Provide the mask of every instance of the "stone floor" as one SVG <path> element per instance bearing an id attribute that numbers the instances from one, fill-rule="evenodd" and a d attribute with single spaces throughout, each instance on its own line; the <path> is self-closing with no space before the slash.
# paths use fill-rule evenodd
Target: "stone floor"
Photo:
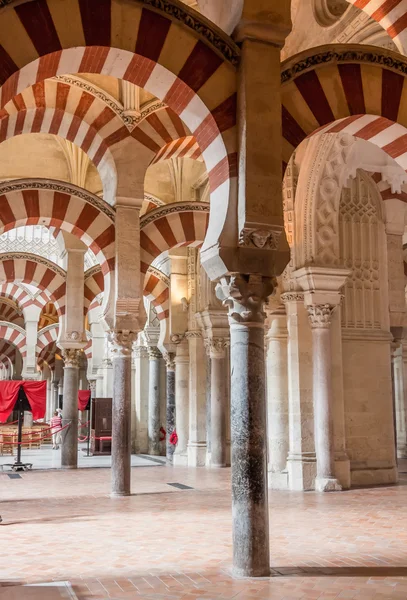
<path id="1" fill-rule="evenodd" d="M 270 599 L 281 600 L 351 599 L 360 600 L 407 599 L 407 478 L 399 486 L 365 489 L 330 494 L 270 492 L 271 561 L 272 577 L 260 580 L 236 580 L 230 575 L 231 554 L 230 469 L 215 471 L 156 466 L 133 469 L 133 496 L 114 500 L 109 497 L 110 474 L 108 469 L 83 469 L 76 471 L 32 471 L 12 480 L 6 473 L 0 475 L 0 556 L 0 600 L 50 600 L 76 597 L 80 600 L 124 599 L 128 598 L 152 600 Z M 55 596 L 47 595 L 53 587 L 13 587 L 22 583 L 38 584 L 52 582 L 71 582 L 73 593 L 55 585 Z M 179 489 L 170 483 L 180 483 L 194 489 Z"/>

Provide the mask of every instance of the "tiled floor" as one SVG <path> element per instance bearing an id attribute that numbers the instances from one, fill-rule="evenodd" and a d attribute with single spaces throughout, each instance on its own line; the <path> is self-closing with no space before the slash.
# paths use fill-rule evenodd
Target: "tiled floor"
<path id="1" fill-rule="evenodd" d="M 123 599 L 127 598 L 157 600 L 266 599 L 282 600 L 351 599 L 360 600 L 407 599 L 407 485 L 327 494 L 270 492 L 271 577 L 260 580 L 235 580 L 230 575 L 231 555 L 230 470 L 212 471 L 154 466 L 133 469 L 133 497 L 117 499 L 109 498 L 110 473 L 108 469 L 85 469 L 74 472 L 50 471 L 27 472 L 19 479 L 10 479 L 7 474 L 0 474 L 0 513 L 3 519 L 0 529 L 0 578 L 6 584 L 70 581 L 79 600 Z M 167 483 L 183 483 L 194 489 L 179 490 Z M 5 598 L 12 588 L 0 587 L 0 599 Z M 16 599 L 25 598 L 21 587 Z M 47 598 L 39 592 L 38 600 Z"/>

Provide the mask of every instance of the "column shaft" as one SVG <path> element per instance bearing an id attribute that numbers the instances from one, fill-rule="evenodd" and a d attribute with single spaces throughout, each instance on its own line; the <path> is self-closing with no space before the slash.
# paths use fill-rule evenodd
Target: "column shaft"
<path id="1" fill-rule="evenodd" d="M 226 373 L 224 357 L 213 357 L 211 359 L 211 467 L 218 468 L 226 466 L 226 388 L 225 381 Z"/>
<path id="2" fill-rule="evenodd" d="M 70 424 L 69 426 L 62 434 L 61 466 L 64 468 L 77 468 L 78 460 L 78 400 L 79 378 L 79 351 L 75 349 L 65 349 L 63 353 L 65 363 L 64 366 L 63 391 L 63 408 L 62 412 L 63 420 L 63 426 Z"/>
<path id="3" fill-rule="evenodd" d="M 149 349 L 149 383 L 148 406 L 148 451 L 150 455 L 160 455 L 160 356 L 161 356 L 157 348 L 151 347 Z"/>
<path id="4" fill-rule="evenodd" d="M 173 464 L 173 455 L 176 447 L 170 443 L 170 438 L 175 428 L 176 407 L 175 404 L 175 370 L 174 355 L 170 352 L 166 358 L 166 364 L 167 368 L 166 373 L 166 456 L 168 463 Z"/>
<path id="5" fill-rule="evenodd" d="M 187 341 L 185 340 L 178 345 L 175 360 L 175 393 L 176 415 L 176 429 L 178 440 L 174 455 L 174 464 L 185 467 L 188 463 L 188 458 L 187 451 L 189 431 L 189 354 Z"/>
<path id="6" fill-rule="evenodd" d="M 112 496 L 125 496 L 130 494 L 131 482 L 131 356 L 118 355 L 113 358 L 113 390 L 112 419 Z"/>

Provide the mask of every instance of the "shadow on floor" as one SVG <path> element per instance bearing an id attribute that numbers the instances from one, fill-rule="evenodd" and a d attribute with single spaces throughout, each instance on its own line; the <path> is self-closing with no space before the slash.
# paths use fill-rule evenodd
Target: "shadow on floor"
<path id="1" fill-rule="evenodd" d="M 338 577 L 398 577 L 407 577 L 407 567 L 392 567 L 334 567 L 330 568 L 318 567 L 283 567 L 271 568 L 271 576 L 274 577 L 288 576 L 313 577 L 333 576 Z"/>

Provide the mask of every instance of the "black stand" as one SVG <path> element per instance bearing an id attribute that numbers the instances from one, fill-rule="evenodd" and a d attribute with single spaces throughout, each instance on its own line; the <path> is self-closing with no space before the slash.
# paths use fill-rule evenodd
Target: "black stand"
<path id="1" fill-rule="evenodd" d="M 15 462 L 12 464 L 6 464 L 3 466 L 8 466 L 14 471 L 25 471 L 32 468 L 32 463 L 23 463 L 21 460 L 22 433 L 24 417 L 24 411 L 32 411 L 26 395 L 22 386 L 19 389 L 17 400 L 15 405 L 14 410 L 18 411 L 18 433 L 17 456 Z"/>

